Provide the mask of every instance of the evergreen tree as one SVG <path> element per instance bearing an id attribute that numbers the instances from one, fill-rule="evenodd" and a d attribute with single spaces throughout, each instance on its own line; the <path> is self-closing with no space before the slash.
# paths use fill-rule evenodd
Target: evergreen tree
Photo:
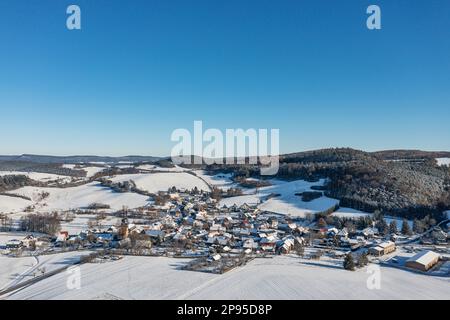
<path id="1" fill-rule="evenodd" d="M 364 252 L 358 256 L 358 262 L 357 260 L 358 267 L 363 267 L 367 265 L 368 265 L 369 261 L 367 255 L 368 254 Z"/>
<path id="2" fill-rule="evenodd" d="M 347 254 L 344 260 L 344 261 L 343 265 L 345 270 L 355 271 L 355 265 L 353 257 L 351 253 L 350 253 L 348 254 Z"/>
<path id="3" fill-rule="evenodd" d="M 412 235 L 412 232 L 409 225 L 407 220 L 405 219 L 403 219 L 402 226 L 402 231 L 401 229 L 402 234 L 407 235 Z"/>
<path id="4" fill-rule="evenodd" d="M 396 234 L 398 230 L 397 229 L 397 224 L 396 220 L 392 220 L 390 224 L 389 225 L 389 233 L 394 234 Z"/>
<path id="5" fill-rule="evenodd" d="M 381 234 L 386 235 L 389 233 L 389 227 L 384 218 L 382 218 L 377 222 L 376 226 Z"/>
<path id="6" fill-rule="evenodd" d="M 419 234 L 424 232 L 424 226 L 422 222 L 423 221 L 417 220 L 419 219 L 414 219 L 413 224 L 413 230 L 415 233 L 419 233 Z"/>

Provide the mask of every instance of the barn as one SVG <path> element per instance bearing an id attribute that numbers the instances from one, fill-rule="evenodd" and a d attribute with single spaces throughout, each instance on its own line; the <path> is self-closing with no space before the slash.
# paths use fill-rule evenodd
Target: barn
<path id="1" fill-rule="evenodd" d="M 436 264 L 437 264 L 440 258 L 439 254 L 429 250 L 425 250 L 420 252 L 406 261 L 405 266 L 411 268 L 422 271 L 427 271 L 431 268 Z"/>

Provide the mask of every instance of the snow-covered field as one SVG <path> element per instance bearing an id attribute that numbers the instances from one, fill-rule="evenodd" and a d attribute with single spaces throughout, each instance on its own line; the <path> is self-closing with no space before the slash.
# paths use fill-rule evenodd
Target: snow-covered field
<path id="1" fill-rule="evenodd" d="M 257 259 L 244 266 L 220 275 L 178 270 L 185 260 L 160 257 L 126 257 L 120 261 L 101 264 L 86 264 L 81 266 L 81 290 L 68 290 L 66 284 L 68 274 L 62 273 L 51 277 L 11 295 L 8 299 L 181 299 L 222 299 L 226 300 L 247 299 L 450 299 L 450 279 L 417 274 L 395 268 L 381 267 L 381 290 L 371 290 L 367 288 L 368 273 L 364 270 L 353 272 L 343 270 L 340 265 L 324 264 L 287 256 L 277 256 L 272 259 Z"/>
<path id="2" fill-rule="evenodd" d="M 88 254 L 87 252 L 68 252 L 64 253 L 54 254 L 34 257 L 26 257 L 16 258 L 0 255 L 0 290 L 5 288 L 33 278 L 36 275 L 40 275 L 42 270 L 49 272 L 69 264 L 73 264 L 79 260 L 81 256 Z M 0 233 L 0 240 L 2 244 L 5 240 L 18 239 L 22 239 L 25 234 L 15 234 L 9 233 L 8 237 L 4 233 Z"/>
<path id="3" fill-rule="evenodd" d="M 309 213 L 313 214 L 330 208 L 339 203 L 338 200 L 329 198 L 324 196 L 309 202 L 302 201 L 301 197 L 295 194 L 307 191 L 311 191 L 311 186 L 316 186 L 323 185 L 325 181 L 321 180 L 318 182 L 309 182 L 302 180 L 291 181 L 289 182 L 277 180 L 271 180 L 272 185 L 267 187 L 260 188 L 257 194 L 248 194 L 237 197 L 222 199 L 220 205 L 224 205 L 231 206 L 235 204 L 239 206 L 245 203 L 250 204 L 259 204 L 260 209 L 278 213 L 287 214 L 294 216 L 303 217 Z M 280 196 L 266 200 L 267 196 L 273 193 L 274 194 L 279 194 Z"/>
<path id="4" fill-rule="evenodd" d="M 31 172 L 9 171 L 0 171 L 0 176 L 11 175 L 24 175 L 33 180 L 39 181 L 42 182 L 48 182 L 57 181 L 61 183 L 65 183 L 70 182 L 72 178 L 68 176 L 54 174 L 46 173 Z"/>
<path id="5" fill-rule="evenodd" d="M 145 164 L 137 167 L 137 169 L 143 170 L 147 170 L 165 172 L 181 172 L 190 171 L 190 169 L 188 169 L 175 165 L 175 166 L 170 168 L 162 167 L 155 165 L 149 164 Z"/>
<path id="6" fill-rule="evenodd" d="M 84 171 L 86 172 L 86 178 L 90 178 L 91 177 L 97 173 L 101 172 L 107 168 L 100 166 L 82 166 L 81 168 L 77 167 L 80 165 L 70 164 L 65 164 L 64 163 L 63 168 L 68 168 L 68 169 Z M 101 164 L 103 163 L 98 163 Z"/>
<path id="7" fill-rule="evenodd" d="M 332 216 L 335 216 L 343 218 L 348 218 L 357 219 L 361 217 L 367 216 L 371 216 L 373 214 L 365 212 L 349 208 L 341 207 L 336 212 L 332 213 Z M 402 227 L 403 219 L 397 217 L 385 216 L 384 217 L 385 222 L 389 225 L 392 221 L 396 221 L 398 230 Z M 408 223 L 411 229 L 413 226 L 413 221 L 411 220 L 407 220 Z"/>
<path id="8" fill-rule="evenodd" d="M 214 175 L 209 175 L 203 170 L 196 170 L 194 171 L 193 171 L 197 176 L 205 180 L 209 185 L 214 186 L 221 189 L 226 191 L 230 188 L 234 188 L 237 187 L 237 183 L 234 183 L 232 179 L 232 175 L 223 173 Z"/>
<path id="9" fill-rule="evenodd" d="M 1 195 L 0 196 L 0 213 L 5 212 L 5 213 L 22 211 L 23 210 L 34 202 L 20 198 Z"/>
<path id="10" fill-rule="evenodd" d="M 31 198 L 36 206 L 36 211 L 68 210 L 71 209 L 84 208 L 94 203 L 100 203 L 110 205 L 111 209 L 119 210 L 124 206 L 130 208 L 134 208 L 144 206 L 150 203 L 148 197 L 134 193 L 117 193 L 108 188 L 100 186 L 98 182 L 93 182 L 81 186 L 68 188 L 51 188 L 31 187 L 27 186 L 14 191 L 13 193 L 23 195 Z M 42 192 L 48 192 L 49 196 L 42 200 L 39 199 Z"/>
<path id="11" fill-rule="evenodd" d="M 114 182 L 121 182 L 133 180 L 138 188 L 152 193 L 156 193 L 159 191 L 165 191 L 174 186 L 182 190 L 190 190 L 196 187 L 200 190 L 209 191 L 210 189 L 206 183 L 197 177 L 191 174 L 182 172 L 163 172 L 161 173 L 138 174 L 118 175 L 110 179 Z"/>
<path id="12" fill-rule="evenodd" d="M 438 164 L 438 165 L 443 166 L 443 165 L 448 166 L 450 166 L 450 158 L 436 158 L 436 160 Z"/>
<path id="13" fill-rule="evenodd" d="M 95 219 L 97 215 L 91 214 L 83 214 L 81 215 L 76 215 L 75 219 L 69 222 L 65 222 L 61 223 L 61 230 L 66 231 L 71 235 L 78 234 L 82 231 L 86 230 L 88 227 L 88 222 Z M 107 229 L 112 226 L 116 226 L 120 222 L 120 218 L 109 216 L 107 216 L 104 220 L 100 220 L 100 224 L 99 229 Z"/>
<path id="14" fill-rule="evenodd" d="M 371 215 L 371 214 L 357 210 L 349 208 L 342 207 L 332 214 L 332 216 L 335 216 L 343 218 L 357 218 Z"/>

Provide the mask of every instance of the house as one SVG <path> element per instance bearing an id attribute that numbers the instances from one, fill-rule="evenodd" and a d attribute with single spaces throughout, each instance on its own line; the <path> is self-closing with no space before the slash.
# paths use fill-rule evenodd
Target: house
<path id="1" fill-rule="evenodd" d="M 6 243 L 6 248 L 9 249 L 19 249 L 23 247 L 23 242 L 21 240 L 13 239 Z"/>
<path id="2" fill-rule="evenodd" d="M 255 251 L 258 247 L 259 246 L 257 242 L 255 242 L 253 238 L 250 238 L 245 240 L 244 239 L 242 247 L 245 249 L 249 249 L 251 250 L 255 249 Z"/>
<path id="3" fill-rule="evenodd" d="M 104 242 L 109 242 L 114 240 L 114 235 L 110 233 L 96 233 L 95 235 L 97 239 L 97 241 Z"/>
<path id="4" fill-rule="evenodd" d="M 278 252 L 284 254 L 288 254 L 294 248 L 294 244 L 295 242 L 294 238 L 286 238 L 279 242 L 278 243 Z"/>
<path id="5" fill-rule="evenodd" d="M 69 235 L 67 231 L 61 231 L 57 237 L 56 242 L 65 242 L 67 239 Z"/>
<path id="6" fill-rule="evenodd" d="M 371 228 L 369 227 L 364 229 L 359 233 L 367 239 L 371 239 L 376 235 L 378 234 L 378 229 L 376 228 Z"/>
<path id="7" fill-rule="evenodd" d="M 338 232 L 337 235 L 341 240 L 345 240 L 349 238 L 348 237 L 349 234 L 346 228 L 344 228 Z"/>
<path id="8" fill-rule="evenodd" d="M 437 264 L 440 258 L 439 254 L 429 250 L 425 250 L 420 252 L 406 261 L 405 266 L 414 269 L 422 271 L 427 271 L 435 265 Z"/>
<path id="9" fill-rule="evenodd" d="M 218 261 L 222 258 L 220 254 L 217 254 L 210 256 L 208 259 L 209 262 Z"/>
<path id="10" fill-rule="evenodd" d="M 223 236 L 217 236 L 213 237 L 208 237 L 206 243 L 211 245 L 213 244 L 220 245 L 224 246 L 229 245 L 229 239 Z"/>
<path id="11" fill-rule="evenodd" d="M 391 241 L 387 241 L 379 244 L 369 249 L 369 253 L 372 255 L 377 256 L 382 256 L 390 253 L 396 250 L 396 248 L 395 243 Z"/>
<path id="12" fill-rule="evenodd" d="M 144 232 L 146 233 L 145 234 L 149 236 L 150 238 L 160 240 L 158 241 L 163 241 L 165 239 L 166 235 L 166 234 L 164 231 L 160 230 L 148 230 Z"/>
<path id="13" fill-rule="evenodd" d="M 143 249 L 151 249 L 152 247 L 152 242 L 149 240 L 136 240 L 135 245 L 135 247 Z"/>
<path id="14" fill-rule="evenodd" d="M 28 248 L 29 248 L 36 244 L 37 239 L 32 235 L 29 235 L 27 236 L 22 240 L 23 246 L 27 247 Z"/>
<path id="15" fill-rule="evenodd" d="M 263 251 L 268 251 L 272 252 L 274 251 L 276 246 L 277 240 L 274 236 L 270 236 L 268 237 L 262 238 L 260 242 L 260 246 Z"/>
<path id="16" fill-rule="evenodd" d="M 361 242 L 357 239 L 346 239 L 341 242 L 342 247 L 349 247 L 352 251 L 356 251 L 364 244 Z"/>
<path id="17" fill-rule="evenodd" d="M 328 228 L 327 232 L 327 236 L 329 237 L 333 237 L 337 235 L 339 232 L 339 230 L 337 228 L 333 227 L 329 228 Z"/>

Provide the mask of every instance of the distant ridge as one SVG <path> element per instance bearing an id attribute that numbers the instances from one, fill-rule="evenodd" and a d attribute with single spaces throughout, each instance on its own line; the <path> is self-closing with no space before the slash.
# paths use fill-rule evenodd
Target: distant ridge
<path id="1" fill-rule="evenodd" d="M 56 156 L 40 155 L 25 154 L 21 155 L 10 155 L 0 156 L 0 161 L 18 161 L 23 162 L 46 163 L 51 163 L 74 164 L 78 163 L 99 162 L 111 163 L 128 162 L 142 162 L 151 161 L 149 162 L 157 161 L 163 159 L 163 157 L 145 156 L 140 156 L 132 155 L 119 157 L 103 156 L 76 155 L 74 156 Z"/>
<path id="2" fill-rule="evenodd" d="M 287 160 L 291 158 L 303 158 L 308 159 L 319 156 L 323 154 L 345 154 L 374 156 L 380 159 L 386 160 L 405 159 L 426 159 L 450 157 L 450 151 L 432 151 L 410 150 L 385 150 L 372 152 L 368 152 L 347 148 L 330 148 L 328 149 L 321 149 L 284 154 L 280 155 L 281 158 Z M 41 163 L 47 163 L 70 164 L 96 162 L 114 163 L 125 162 L 152 162 L 164 159 L 168 159 L 168 157 L 142 156 L 138 155 L 132 155 L 116 157 L 110 156 L 83 155 L 65 156 L 57 156 L 25 154 L 21 155 L 0 155 L 0 161 L 15 161 Z"/>

